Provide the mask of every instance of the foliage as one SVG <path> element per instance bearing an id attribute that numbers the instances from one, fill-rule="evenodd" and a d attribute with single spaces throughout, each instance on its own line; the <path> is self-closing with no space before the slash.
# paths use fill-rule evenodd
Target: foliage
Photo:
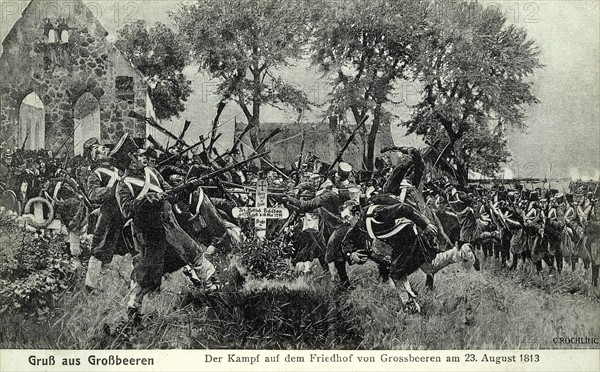
<path id="1" fill-rule="evenodd" d="M 305 93 L 277 75 L 277 68 L 290 65 L 291 60 L 301 58 L 308 35 L 306 24 L 307 14 L 304 1 L 266 0 L 202 0 L 190 5 L 184 5 L 174 16 L 175 20 L 190 44 L 194 59 L 200 63 L 201 69 L 220 81 L 216 91 L 221 99 L 221 109 L 231 101 L 237 103 L 254 129 L 249 133 L 254 147 L 258 144 L 256 134 L 260 121 L 260 107 L 264 104 L 282 108 L 290 107 L 299 112 L 309 108 L 309 102 Z"/>
<path id="2" fill-rule="evenodd" d="M 257 278 L 274 279 L 285 279 L 290 278 L 291 274 L 288 262 L 291 254 L 291 247 L 281 240 L 272 241 L 268 239 L 259 244 L 258 239 L 254 237 L 241 243 L 240 251 L 243 265 L 253 277 Z"/>
<path id="3" fill-rule="evenodd" d="M 506 129 L 512 127 L 521 128 L 525 126 L 524 106 L 538 103 L 530 77 L 541 65 L 538 58 L 539 52 L 534 41 L 528 38 L 525 30 L 514 25 L 506 25 L 506 18 L 499 9 L 474 2 L 459 1 L 455 2 L 433 2 L 429 5 L 427 20 L 427 33 L 416 46 L 415 59 L 412 72 L 422 85 L 422 100 L 415 106 L 411 119 L 405 124 L 411 132 L 422 136 L 431 143 L 441 140 L 444 145 L 449 143 L 447 155 L 452 154 L 463 176 L 459 181 L 465 181 L 468 167 L 487 173 L 497 169 L 498 163 L 507 161 L 509 155 L 503 135 Z M 498 137 L 501 141 L 487 141 Z M 491 163 L 486 169 L 485 162 Z"/>
<path id="4" fill-rule="evenodd" d="M 425 274 L 418 272 L 410 276 L 411 285 L 418 292 L 423 311 L 422 315 L 408 315 L 402 312 L 397 292 L 381 283 L 375 264 L 351 265 L 348 273 L 356 289 L 343 292 L 327 282 L 304 277 L 293 280 L 249 279 L 240 291 L 207 293 L 193 287 L 183 273 L 177 272 L 166 277 L 159 293 L 152 295 L 144 302 L 142 327 L 129 335 L 118 333 L 119 327 L 126 315 L 125 306 L 129 285 L 130 257 L 116 257 L 103 278 L 103 291 L 99 294 L 86 293 L 79 285 L 58 293 L 46 317 L 36 321 L 20 312 L 4 312 L 0 318 L 0 346 L 5 348 L 86 349 L 109 349 L 130 348 L 151 349 L 168 348 L 173 349 L 240 348 L 257 349 L 515 349 L 578 348 L 586 345 L 552 344 L 553 337 L 569 337 L 574 334 L 598 334 L 599 289 L 589 285 L 589 271 L 584 279 L 581 268 L 572 273 L 569 268 L 553 277 L 535 274 L 535 268 L 509 271 L 489 259 L 482 262 L 482 272 L 464 271 L 457 266 L 449 266 L 436 274 L 436 286 L 432 292 L 425 289 Z M 467 322 L 468 309 L 472 312 L 473 319 Z"/>
<path id="5" fill-rule="evenodd" d="M 66 236 L 62 234 L 55 234 L 51 236 L 44 236 L 27 230 L 18 223 L 16 216 L 12 216 L 2 213 L 0 217 L 0 234 L 2 241 L 2 251 L 0 251 L 0 301 L 3 305 L 0 312 L 17 311 L 30 315 L 37 315 L 42 316 L 46 314 L 59 294 L 75 283 L 81 266 L 75 258 L 71 257 L 65 244 Z"/>
<path id="6" fill-rule="evenodd" d="M 366 148 L 364 163 L 371 170 L 373 166 L 375 140 L 380 128 L 389 124 L 393 116 L 385 105 L 394 102 L 390 96 L 397 81 L 406 77 L 405 70 L 414 60 L 414 45 L 424 32 L 425 9 L 419 0 L 392 2 L 381 0 L 374 1 L 360 0 L 333 1 L 324 0 L 317 6 L 319 10 L 315 17 L 311 42 L 313 63 L 318 65 L 324 73 L 330 77 L 333 88 L 328 100 L 329 105 L 328 114 L 344 116 L 347 111 L 351 112 L 357 125 L 368 113 L 374 117 L 368 134 L 366 130 L 361 131 L 363 143 Z"/>
<path id="7" fill-rule="evenodd" d="M 186 79 L 183 71 L 189 60 L 189 49 L 181 36 L 162 23 L 157 23 L 149 29 L 144 20 L 137 20 L 126 25 L 119 31 L 117 40 L 115 44 L 129 60 L 148 80 L 151 86 L 150 93 L 155 110 L 158 119 L 168 119 L 174 116 L 179 118 L 179 113 L 185 109 L 184 103 L 192 92 L 191 81 Z"/>

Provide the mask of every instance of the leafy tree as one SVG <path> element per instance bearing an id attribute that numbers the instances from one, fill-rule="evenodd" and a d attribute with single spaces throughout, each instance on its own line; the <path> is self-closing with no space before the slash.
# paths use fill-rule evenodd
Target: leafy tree
<path id="1" fill-rule="evenodd" d="M 386 105 L 395 103 L 391 97 L 395 82 L 405 77 L 406 70 L 413 61 L 414 44 L 424 31 L 425 9 L 420 0 L 412 0 L 392 2 L 384 0 L 325 0 L 319 4 L 314 23 L 314 37 L 312 41 L 313 61 L 327 75 L 332 77 L 331 81 L 333 88 L 328 101 L 329 105 L 328 114 L 343 115 L 350 110 L 357 126 L 367 114 L 373 118 L 369 129 L 364 129 L 362 134 L 365 150 L 363 162 L 366 168 L 373 170 L 375 142 L 380 129 L 390 123 L 393 117 Z"/>
<path id="2" fill-rule="evenodd" d="M 459 182 L 466 183 L 469 167 L 487 174 L 498 171 L 500 163 L 508 160 L 510 155 L 504 135 L 507 128 L 525 128 L 524 106 L 539 103 L 533 92 L 533 83 L 530 78 L 536 69 L 542 67 L 538 59 L 539 52 L 533 40 L 528 39 L 525 30 L 514 25 L 507 25 L 505 16 L 497 8 L 484 6 L 475 2 L 433 2 L 429 5 L 427 20 L 427 33 L 417 45 L 413 73 L 422 86 L 422 100 L 415 106 L 411 119 L 405 123 L 409 131 L 423 136 L 432 143 L 439 139 L 445 146 L 443 156 L 452 157 L 457 165 Z"/>
<path id="3" fill-rule="evenodd" d="M 277 73 L 277 69 L 289 65 L 294 60 L 302 57 L 308 35 L 307 14 L 304 1 L 266 0 L 200 0 L 191 5 L 183 5 L 173 17 L 190 43 L 193 57 L 210 76 L 220 81 L 216 90 L 221 99 L 217 112 L 217 119 L 227 103 L 234 101 L 240 107 L 252 128 L 249 133 L 253 147 L 257 147 L 259 142 L 256 134 L 259 128 L 261 108 L 264 104 L 280 108 L 292 108 L 299 111 L 308 109 L 310 103 L 305 93 L 284 80 Z"/>
<path id="4" fill-rule="evenodd" d="M 151 86 L 150 93 L 155 110 L 158 119 L 168 119 L 174 116 L 179 118 L 179 113 L 185 109 L 185 102 L 191 93 L 191 81 L 186 79 L 183 71 L 189 60 L 189 49 L 181 37 L 171 29 L 162 23 L 156 23 L 152 28 L 148 28 L 145 21 L 139 20 L 123 27 L 118 33 L 118 39 L 115 44 L 138 70 L 148 79 Z"/>

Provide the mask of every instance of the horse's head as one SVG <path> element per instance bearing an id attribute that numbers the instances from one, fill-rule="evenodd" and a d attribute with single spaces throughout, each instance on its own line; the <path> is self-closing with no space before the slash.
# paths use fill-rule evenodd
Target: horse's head
<path id="1" fill-rule="evenodd" d="M 473 267 L 476 271 L 480 271 L 480 262 L 478 258 L 472 249 L 471 245 L 467 243 L 462 245 L 459 251 L 459 256 L 462 264 L 465 269 L 470 269 L 468 268 Z"/>

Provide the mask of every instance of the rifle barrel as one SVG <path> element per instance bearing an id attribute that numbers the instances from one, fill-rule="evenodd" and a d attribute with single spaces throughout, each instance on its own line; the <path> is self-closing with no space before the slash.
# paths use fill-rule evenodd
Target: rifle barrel
<path id="1" fill-rule="evenodd" d="M 349 146 L 352 141 L 353 141 L 356 134 L 361 127 L 365 124 L 369 117 L 368 115 L 365 115 L 357 126 L 350 135 L 334 161 L 328 168 L 327 170 L 327 174 L 334 168 L 337 163 L 341 161 L 343 154 Z"/>
<path id="2" fill-rule="evenodd" d="M 202 182 L 206 180 L 217 176 L 240 166 L 261 157 L 266 155 L 271 151 L 269 151 L 254 155 L 244 160 L 237 163 L 217 170 L 190 180 L 181 185 L 174 188 L 168 191 L 167 193 L 172 194 L 176 194 L 189 188 L 196 186 L 200 186 Z"/>

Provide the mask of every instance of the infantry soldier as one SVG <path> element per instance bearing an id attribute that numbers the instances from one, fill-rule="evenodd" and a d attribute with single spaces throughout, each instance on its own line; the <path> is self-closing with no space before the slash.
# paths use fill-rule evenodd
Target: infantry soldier
<path id="1" fill-rule="evenodd" d="M 151 291 L 159 289 L 163 274 L 175 271 L 189 264 L 193 267 L 195 276 L 209 279 L 215 271 L 214 267 L 204 256 L 207 248 L 200 245 L 181 229 L 174 216 L 171 204 L 166 193 L 171 187 L 154 168 L 148 167 L 143 149 L 133 152 L 124 150 L 129 146 L 123 145 L 112 154 L 126 169 L 124 176 L 117 185 L 116 196 L 119 207 L 125 219 L 130 220 L 131 226 L 131 235 L 136 253 L 133 270 L 131 275 L 132 281 L 131 295 L 128 304 L 128 314 L 135 324 L 141 320 L 140 311 L 144 296 Z M 121 139 L 127 142 L 127 138 Z"/>
<path id="2" fill-rule="evenodd" d="M 96 219 L 90 218 L 88 223 L 92 225 L 88 230 L 93 234 L 91 246 L 91 254 L 86 275 L 85 284 L 88 290 L 98 289 L 100 285 L 100 271 L 102 266 L 111 263 L 114 254 L 124 255 L 129 253 L 122 236 L 122 229 L 125 222 L 118 206 L 115 194 L 116 185 L 120 179 L 123 170 L 119 170 L 113 163 L 117 163 L 109 155 L 109 149 L 100 143 L 97 138 L 90 138 L 83 145 L 85 154 L 95 166 L 93 170 L 87 179 L 86 187 L 88 191 L 90 203 L 100 207 L 91 215 L 96 215 Z"/>
<path id="3" fill-rule="evenodd" d="M 387 147 L 381 150 L 382 153 L 388 151 L 401 151 L 404 155 L 399 163 L 394 169 L 383 187 L 383 193 L 390 193 L 398 195 L 400 186 L 400 183 L 409 181 L 415 188 L 419 188 L 420 183 L 425 169 L 425 165 L 419 150 L 412 147 Z"/>
<path id="4" fill-rule="evenodd" d="M 550 260 L 549 264 L 553 264 L 552 259 L 552 255 L 556 260 L 556 268 L 559 273 L 562 271 L 563 263 L 563 256 L 561 242 L 565 228 L 565 217 L 566 207 L 564 194 L 558 192 L 550 201 L 550 207 L 547 214 L 545 234 L 549 245 Z"/>
<path id="5" fill-rule="evenodd" d="M 310 229 L 314 230 L 318 229 L 318 233 L 311 233 L 314 243 L 319 246 L 314 250 L 322 252 L 318 256 L 321 264 L 324 270 L 328 271 L 328 267 L 325 261 L 325 249 L 327 242 L 334 230 L 343 223 L 340 216 L 340 208 L 342 204 L 338 195 L 334 190 L 330 189 L 332 182 L 328 180 L 323 182 L 320 174 L 313 174 L 311 180 L 315 188 L 321 187 L 316 193 L 315 197 L 309 200 L 300 200 L 286 195 L 282 200 L 287 204 L 296 207 L 300 213 L 305 213 L 305 226 L 304 230 Z M 309 222 L 314 221 L 316 226 L 308 226 Z"/>

